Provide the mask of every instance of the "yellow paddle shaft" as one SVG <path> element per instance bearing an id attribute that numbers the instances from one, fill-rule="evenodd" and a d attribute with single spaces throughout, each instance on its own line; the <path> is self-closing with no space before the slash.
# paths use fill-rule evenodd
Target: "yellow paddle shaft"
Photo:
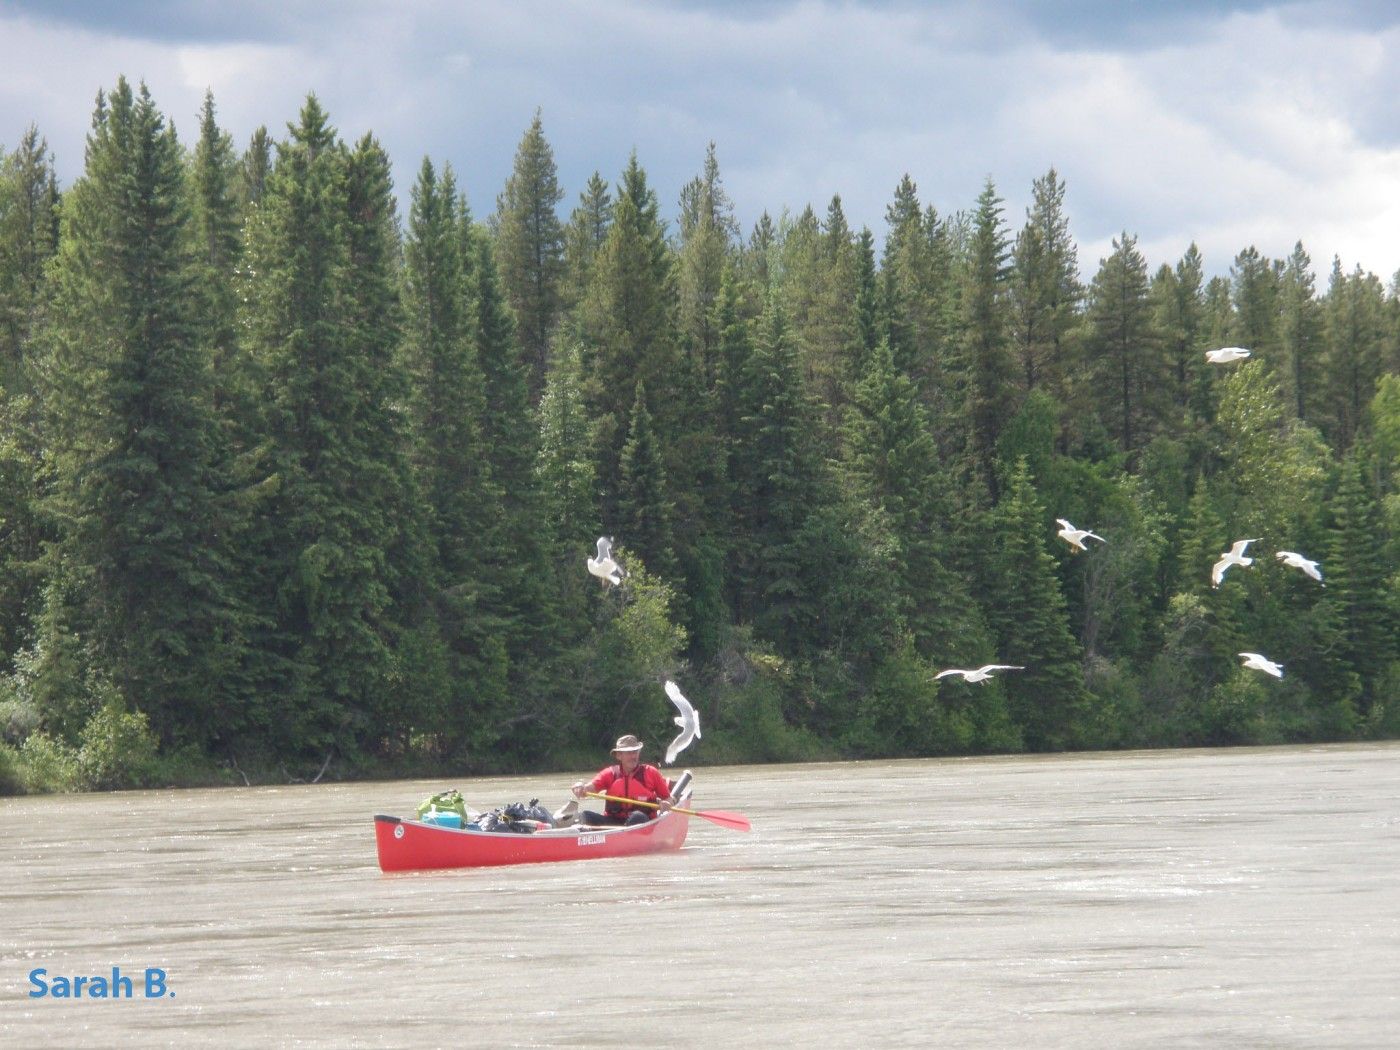
<path id="1" fill-rule="evenodd" d="M 653 809 L 662 809 L 661 805 L 633 799 L 596 792 L 585 792 L 586 797 L 608 800 L 635 806 L 640 806 Z M 698 811 L 672 806 L 669 811 L 692 815 L 699 815 Z"/>

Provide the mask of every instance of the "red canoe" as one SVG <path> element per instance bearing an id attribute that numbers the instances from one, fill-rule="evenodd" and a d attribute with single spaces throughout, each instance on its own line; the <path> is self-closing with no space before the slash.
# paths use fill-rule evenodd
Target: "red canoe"
<path id="1" fill-rule="evenodd" d="M 617 857 L 680 849 L 687 835 L 689 818 L 687 814 L 667 812 L 644 824 L 614 827 L 577 826 L 541 830 L 529 835 L 443 827 L 411 819 L 376 815 L 375 824 L 378 859 L 382 872 L 490 866 Z M 687 792 L 679 804 L 690 805 Z"/>

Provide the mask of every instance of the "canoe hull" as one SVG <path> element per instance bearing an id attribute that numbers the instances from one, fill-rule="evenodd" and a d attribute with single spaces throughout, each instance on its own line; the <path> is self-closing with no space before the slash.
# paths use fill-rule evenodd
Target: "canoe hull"
<path id="1" fill-rule="evenodd" d="M 677 813 L 665 813 L 645 824 L 623 827 L 550 829 L 531 834 L 500 833 L 442 827 L 413 820 L 381 815 L 374 817 L 379 867 L 386 872 L 507 865 L 620 857 L 680 849 L 688 832 L 689 816 Z"/>

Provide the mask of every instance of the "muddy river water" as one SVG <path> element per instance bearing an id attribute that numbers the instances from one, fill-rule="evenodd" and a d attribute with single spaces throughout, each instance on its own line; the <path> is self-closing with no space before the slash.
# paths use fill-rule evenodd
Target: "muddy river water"
<path id="1" fill-rule="evenodd" d="M 625 859 L 385 876 L 376 865 L 371 815 L 409 813 L 426 794 L 456 785 L 478 810 L 538 796 L 552 809 L 581 771 L 526 777 L 0 799 L 0 1046 L 11 1047 L 1018 1047 L 1400 1047 L 1400 744 L 1379 744 L 695 769 L 695 806 L 740 811 L 754 822 L 749 835 L 694 819 L 683 851 Z M 111 975 L 113 966 L 134 980 L 130 999 L 54 998 L 54 977 Z M 158 971 L 160 997 L 146 998 L 146 971 Z M 50 994 L 34 998 L 36 968 Z"/>

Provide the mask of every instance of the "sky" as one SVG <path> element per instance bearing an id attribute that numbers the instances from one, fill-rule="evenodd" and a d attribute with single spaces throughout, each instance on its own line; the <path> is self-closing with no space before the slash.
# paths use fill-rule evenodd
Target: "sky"
<path id="1" fill-rule="evenodd" d="M 971 209 L 989 177 L 1003 200 L 1011 233 L 1024 222 L 1033 180 L 1054 168 L 1066 184 L 1066 210 L 1086 281 L 1122 234 L 1134 236 L 1150 267 L 1175 263 L 1194 241 L 1210 274 L 1227 274 L 1235 254 L 1248 247 L 1281 259 L 1301 240 L 1324 291 L 1334 257 L 1390 281 L 1400 269 L 1400 5 L 1387 0 L 1282 3 L 1127 0 L 849 0 L 639 0 L 481 3 L 470 0 L 123 0 L 0 0 L 0 147 L 13 148 L 31 123 L 45 136 L 64 184 L 78 178 L 95 96 L 121 76 L 143 83 L 189 144 L 206 89 L 213 92 L 219 122 L 241 148 L 260 124 L 281 138 L 311 91 L 347 141 L 372 131 L 390 155 L 404 202 L 424 156 L 451 164 L 479 219 L 493 211 L 521 138 L 538 109 L 558 168 L 565 219 L 593 171 L 615 184 L 634 150 L 672 223 L 681 186 L 699 173 L 713 141 L 722 179 L 746 233 L 760 217 L 812 206 L 820 217 L 838 193 L 849 223 L 884 237 L 886 208 L 906 172 L 940 215 Z"/>

